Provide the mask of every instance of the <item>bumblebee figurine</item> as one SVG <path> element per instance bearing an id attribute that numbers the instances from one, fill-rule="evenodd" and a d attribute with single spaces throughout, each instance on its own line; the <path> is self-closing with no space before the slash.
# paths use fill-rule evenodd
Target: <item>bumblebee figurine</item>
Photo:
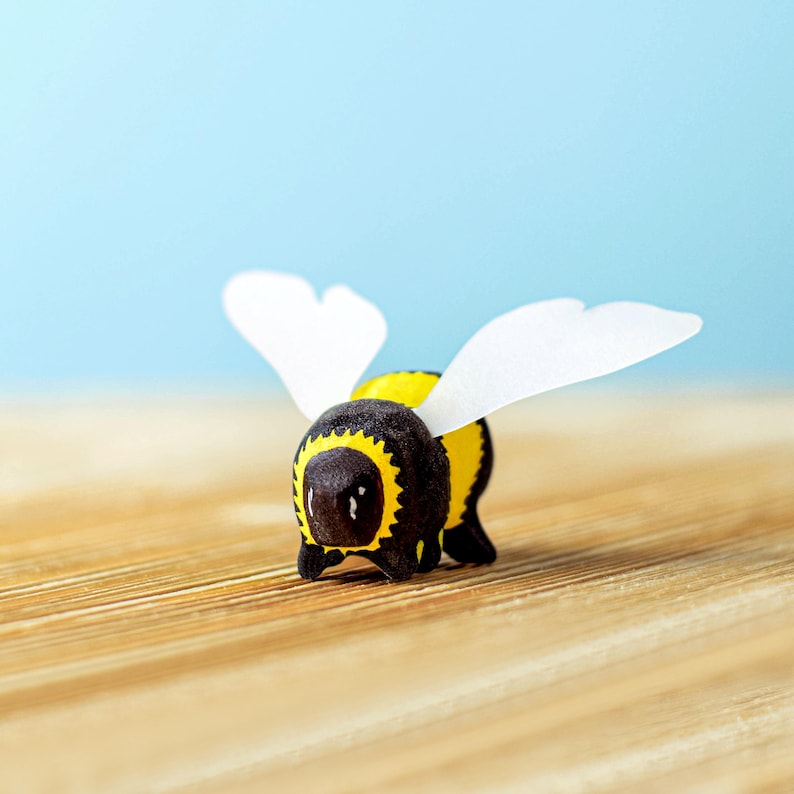
<path id="1" fill-rule="evenodd" d="M 438 565 L 442 550 L 461 563 L 491 563 L 497 554 L 479 522 L 475 505 L 490 476 L 493 458 L 492 445 L 484 418 L 435 439 L 413 410 L 427 395 L 440 376 L 423 372 L 403 372 L 381 376 L 362 385 L 353 393 L 352 400 L 327 410 L 309 430 L 297 450 L 293 472 L 295 507 L 303 538 L 298 559 L 298 572 L 305 578 L 316 579 L 327 566 L 336 565 L 351 552 L 368 558 L 393 580 L 409 578 L 414 572 L 428 572 Z"/>
<path id="2" fill-rule="evenodd" d="M 505 404 L 558 387 L 616 371 L 669 348 L 697 333 L 703 322 L 695 315 L 632 302 L 608 303 L 586 310 L 580 300 L 560 299 L 525 305 L 488 323 L 466 343 L 443 374 L 420 371 L 397 372 L 377 377 L 352 389 L 386 339 L 386 323 L 376 307 L 344 286 L 329 287 L 320 303 L 309 284 L 298 276 L 268 271 L 248 271 L 233 277 L 224 290 L 224 305 L 231 322 L 279 374 L 299 408 L 313 423 L 298 446 L 293 465 L 293 499 L 301 536 L 297 572 L 311 581 L 352 554 L 370 559 L 390 580 L 399 581 L 435 569 L 443 551 L 459 563 L 493 563 L 497 553 L 478 520 L 477 503 L 491 476 L 493 450 L 485 416 Z"/>

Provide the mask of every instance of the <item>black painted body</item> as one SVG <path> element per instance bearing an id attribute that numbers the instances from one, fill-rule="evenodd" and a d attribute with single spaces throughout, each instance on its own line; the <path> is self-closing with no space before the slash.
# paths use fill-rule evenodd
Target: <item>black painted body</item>
<path id="1" fill-rule="evenodd" d="M 390 537 L 384 537 L 376 550 L 347 550 L 372 560 L 390 579 L 400 580 L 409 578 L 414 572 L 432 570 L 439 562 L 441 551 L 439 533 L 446 519 L 449 500 L 449 465 L 445 451 L 438 439 L 432 437 L 424 424 L 413 411 L 398 403 L 386 400 L 360 399 L 330 408 L 310 427 L 299 448 L 299 452 L 308 439 L 361 431 L 368 437 L 384 443 L 384 451 L 391 454 L 391 464 L 399 469 L 395 480 L 402 490 L 398 497 L 399 507 Z M 348 546 L 349 535 L 341 534 L 337 543 L 329 544 L 327 535 L 321 537 L 319 543 L 309 543 L 303 538 L 298 560 L 298 571 L 303 578 L 315 579 L 329 566 L 340 564 L 345 554 L 337 549 L 323 550 L 328 545 Z M 419 541 L 424 543 L 421 556 L 416 555 Z M 339 483 L 330 482 L 329 488 L 333 490 Z"/>
<path id="2" fill-rule="evenodd" d="M 302 440 L 295 457 L 295 465 L 307 441 L 362 431 L 366 437 L 384 443 L 384 451 L 391 454 L 391 465 L 397 467 L 396 483 L 403 489 L 397 498 L 400 506 L 390 528 L 391 536 L 381 538 L 378 547 L 372 550 L 356 547 L 369 545 L 382 519 L 384 475 L 362 452 L 342 446 L 318 453 L 307 462 L 302 483 L 296 483 L 295 497 L 302 499 L 307 526 L 302 528 L 314 542 L 303 536 L 298 559 L 298 571 L 303 578 L 316 579 L 328 567 L 340 564 L 347 554 L 356 554 L 370 559 L 392 580 L 406 580 L 416 572 L 428 572 L 438 565 L 442 550 L 461 563 L 491 563 L 496 557 L 496 551 L 482 528 L 477 513 L 477 502 L 490 477 L 493 460 L 491 440 L 485 419 L 479 420 L 482 442 L 478 472 L 467 494 L 461 523 L 445 530 L 450 498 L 450 465 L 445 448 L 410 408 L 391 400 L 363 398 L 335 406 L 324 413 L 312 426 Z M 357 511 L 353 521 L 347 511 L 351 496 L 356 500 Z M 422 541 L 421 553 L 417 553 L 417 545 Z"/>

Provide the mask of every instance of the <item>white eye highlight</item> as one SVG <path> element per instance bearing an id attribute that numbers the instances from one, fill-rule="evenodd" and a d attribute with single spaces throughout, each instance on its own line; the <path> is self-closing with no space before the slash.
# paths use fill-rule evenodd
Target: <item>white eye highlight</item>
<path id="1" fill-rule="evenodd" d="M 307 499 L 309 514 L 313 517 L 312 503 L 313 493 L 313 489 L 311 486 L 308 492 Z"/>
<path id="2" fill-rule="evenodd" d="M 364 495 L 366 490 L 367 489 L 363 486 L 359 486 L 358 490 L 358 494 L 360 495 Z"/>
<path id="3" fill-rule="evenodd" d="M 352 519 L 356 519 L 357 502 L 352 495 L 349 499 L 350 508 L 349 509 L 349 513 Z"/>

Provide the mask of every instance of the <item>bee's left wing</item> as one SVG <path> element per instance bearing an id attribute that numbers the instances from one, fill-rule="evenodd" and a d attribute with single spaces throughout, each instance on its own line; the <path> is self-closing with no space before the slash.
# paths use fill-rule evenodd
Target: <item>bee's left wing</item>
<path id="1" fill-rule="evenodd" d="M 333 405 L 349 400 L 354 386 L 385 341 L 387 329 L 385 320 L 376 306 L 343 285 L 329 287 L 319 302 L 312 286 L 300 276 L 272 271 L 248 271 L 236 275 L 226 285 L 223 295 L 224 308 L 231 322 L 243 336 L 277 371 L 300 411 L 312 422 Z"/>
<path id="2" fill-rule="evenodd" d="M 545 391 L 604 375 L 629 366 L 679 344 L 699 331 L 703 322 L 697 315 L 667 310 L 643 303 L 619 302 L 599 305 L 586 310 L 583 302 L 573 299 L 557 299 L 527 305 L 495 318 L 476 333 L 458 353 L 421 406 L 415 410 L 434 436 L 442 435 L 483 417 L 502 406 Z"/>

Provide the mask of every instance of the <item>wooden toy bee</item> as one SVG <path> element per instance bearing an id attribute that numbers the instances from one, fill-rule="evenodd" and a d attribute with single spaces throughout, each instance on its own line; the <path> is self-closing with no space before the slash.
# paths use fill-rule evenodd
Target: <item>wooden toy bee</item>
<path id="1" fill-rule="evenodd" d="M 319 303 L 311 286 L 299 276 L 267 271 L 249 271 L 234 276 L 224 290 L 224 306 L 233 325 L 277 371 L 300 410 L 313 422 L 299 445 L 293 464 L 293 495 L 301 536 L 297 570 L 303 578 L 314 579 L 352 553 L 368 558 L 392 580 L 402 580 L 437 567 L 442 551 L 461 563 L 489 563 L 497 556 L 478 519 L 477 504 L 491 473 L 493 452 L 485 415 L 521 398 L 619 370 L 678 344 L 698 332 L 703 322 L 695 315 L 632 302 L 607 303 L 587 310 L 579 300 L 560 299 L 525 305 L 486 324 L 462 348 L 442 375 L 423 371 L 390 373 L 353 388 L 386 339 L 386 323 L 376 307 L 344 286 L 330 287 Z"/>

